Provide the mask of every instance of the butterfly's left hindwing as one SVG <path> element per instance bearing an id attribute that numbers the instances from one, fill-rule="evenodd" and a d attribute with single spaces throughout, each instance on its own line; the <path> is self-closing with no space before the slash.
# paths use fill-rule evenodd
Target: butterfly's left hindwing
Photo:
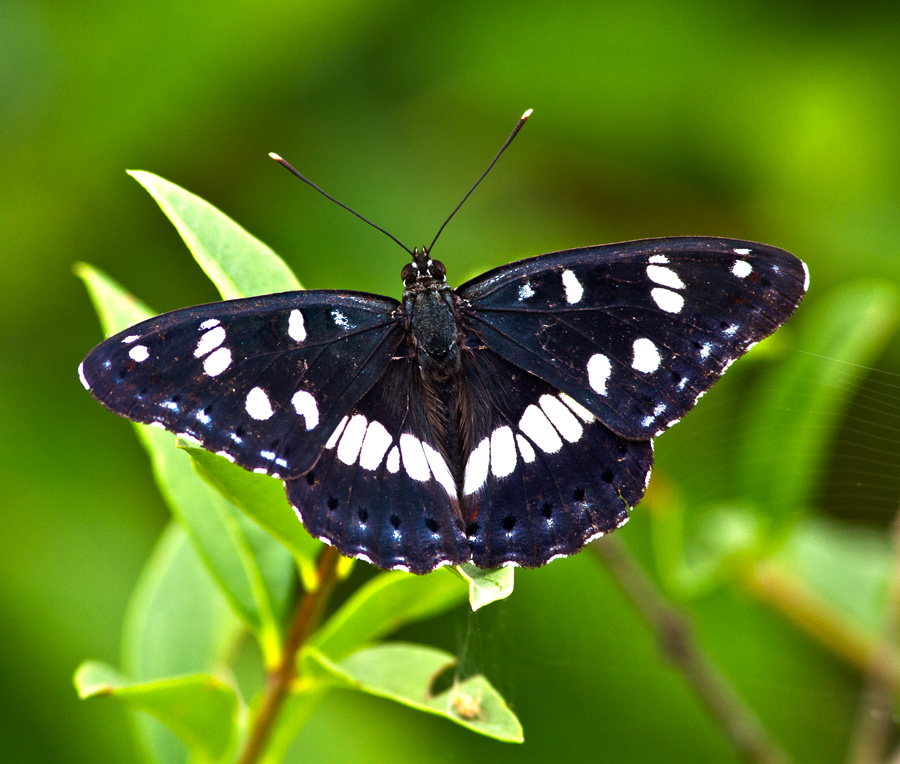
<path id="1" fill-rule="evenodd" d="M 385 569 L 403 569 L 422 574 L 443 564 L 457 564 L 471 560 L 471 554 L 463 530 L 454 477 L 435 436 L 428 426 L 418 386 L 418 371 L 409 356 L 394 358 L 382 378 L 341 421 L 314 468 L 304 476 L 286 482 L 288 497 L 310 534 L 333 544 L 343 555 L 361 557 Z"/>
<path id="2" fill-rule="evenodd" d="M 80 370 L 83 385 L 107 408 L 132 420 L 164 427 L 221 454 L 245 468 L 284 477 L 305 473 L 313 464 L 341 418 L 380 378 L 404 335 L 395 300 L 361 293 L 303 291 L 221 302 L 175 311 L 147 320 L 101 343 L 87 356 Z"/>
<path id="3" fill-rule="evenodd" d="M 728 239 L 679 237 L 628 242 L 553 253 L 494 269 L 458 288 L 462 314 L 478 341 L 516 365 L 535 374 L 583 404 L 613 431 L 632 440 L 651 439 L 679 420 L 734 360 L 789 319 L 804 295 L 809 277 L 803 262 L 783 250 L 755 243 Z"/>

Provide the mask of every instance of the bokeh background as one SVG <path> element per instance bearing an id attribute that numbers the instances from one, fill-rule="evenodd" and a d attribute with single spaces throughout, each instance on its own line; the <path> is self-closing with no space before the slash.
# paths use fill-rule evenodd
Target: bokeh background
<path id="1" fill-rule="evenodd" d="M 443 235 L 438 253 L 457 284 L 491 266 L 555 249 L 656 235 L 715 234 L 774 243 L 808 261 L 814 282 L 805 310 L 829 290 L 858 278 L 900 283 L 900 7 L 893 3 L 570 2 L 372 0 L 239 2 L 54 3 L 0 3 L 0 324 L 0 487 L 0 760 L 14 762 L 132 761 L 138 757 L 123 711 L 111 701 L 79 703 L 70 679 L 77 662 L 91 656 L 115 663 L 126 600 L 168 515 L 131 428 L 96 405 L 76 381 L 76 364 L 102 336 L 91 306 L 71 267 L 81 260 L 100 266 L 160 312 L 217 298 L 165 218 L 124 169 L 148 169 L 210 200 L 283 255 L 307 287 L 357 289 L 398 296 L 404 254 L 392 243 L 293 180 L 265 156 L 276 150 L 332 193 L 413 246 L 426 244 L 527 107 L 536 111 L 512 148 Z M 509 699 L 525 725 L 525 746 L 505 746 L 381 700 L 336 692 L 305 729 L 297 747 L 308 762 L 499 761 L 729 762 L 738 760 L 602 567 L 586 553 L 518 576 L 515 596 L 474 619 L 460 611 L 407 634 L 459 653 L 486 673 Z M 860 675 L 745 592 L 726 586 L 689 602 L 701 641 L 797 761 L 842 762 L 853 729 Z M 896 511 L 900 350 L 895 339 L 878 355 L 839 430 L 823 432 L 834 455 L 812 508 L 838 518 L 846 529 L 882 532 Z M 740 410 L 746 390 L 707 396 L 696 413 L 659 441 L 657 479 L 664 485 L 714 482 L 730 440 L 715 421 Z M 639 553 L 647 547 L 647 516 L 639 508 L 625 533 Z M 833 492 L 833 474 L 863 441 L 873 461 L 855 460 Z M 703 469 L 684 477 L 686 455 Z M 803 353 L 786 337 L 784 353 Z"/>

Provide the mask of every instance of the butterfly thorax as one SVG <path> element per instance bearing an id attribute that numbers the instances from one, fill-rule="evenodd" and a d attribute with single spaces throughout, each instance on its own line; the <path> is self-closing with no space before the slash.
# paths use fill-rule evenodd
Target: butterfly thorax
<path id="1" fill-rule="evenodd" d="M 413 263 L 405 265 L 402 276 L 404 281 L 403 305 L 406 316 L 407 338 L 411 357 L 418 368 L 417 386 L 426 421 L 421 423 L 423 430 L 431 434 L 433 444 L 449 463 L 456 485 L 462 486 L 462 468 L 471 450 L 471 408 L 462 365 L 459 339 L 461 332 L 455 294 L 446 282 L 444 264 L 429 257 L 427 251 L 415 249 Z"/>
<path id="2" fill-rule="evenodd" d="M 410 349 L 416 359 L 425 380 L 439 382 L 457 376 L 460 366 L 458 339 L 459 332 L 453 292 L 446 282 L 445 269 L 442 263 L 429 257 L 427 251 L 416 249 L 412 263 L 405 265 L 402 274 L 405 287 L 403 298 L 403 303 L 406 314 Z"/>

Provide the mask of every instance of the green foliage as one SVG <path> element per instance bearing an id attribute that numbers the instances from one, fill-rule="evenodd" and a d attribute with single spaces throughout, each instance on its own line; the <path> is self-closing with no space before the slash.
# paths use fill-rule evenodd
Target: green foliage
<path id="1" fill-rule="evenodd" d="M 150 458 L 157 483 L 178 524 L 170 529 L 149 561 L 133 601 L 124 646 L 133 674 L 127 678 L 104 664 L 87 661 L 76 671 L 75 681 L 81 698 L 112 695 L 134 710 L 150 713 L 178 736 L 197 762 L 229 761 L 239 740 L 247 737 L 264 697 L 244 699 L 239 690 L 212 678 L 229 667 L 229 649 L 243 629 L 254 636 L 265 668 L 275 670 L 284 657 L 282 629 L 288 620 L 295 566 L 306 593 L 315 593 L 321 584 L 316 565 L 322 546 L 304 531 L 286 500 L 281 481 L 248 472 L 215 455 L 182 443 L 178 449 L 172 434 L 138 424 L 136 430 Z M 505 741 L 522 741 L 521 725 L 491 684 L 481 675 L 466 678 L 447 691 L 432 695 L 431 686 L 435 675 L 455 662 L 448 653 L 412 645 L 380 645 L 376 643 L 405 625 L 443 613 L 465 601 L 466 589 L 456 577 L 442 570 L 422 578 L 398 572 L 380 574 L 358 589 L 312 636 L 297 660 L 300 676 L 273 728 L 268 759 L 283 751 L 330 687 L 349 687 L 442 716 L 472 730 Z M 277 256 L 208 203 L 149 173 L 132 173 L 154 195 L 223 296 L 245 296 L 260 289 L 297 287 Z M 108 335 L 150 316 L 152 312 L 98 270 L 82 264 L 76 271 L 86 285 Z M 503 586 L 493 576 L 468 577 L 472 609 L 512 593 L 511 574 L 505 574 Z M 153 762 L 178 761 L 179 756 L 159 728 L 142 722 L 137 727 Z M 175 638 L 188 622 L 199 618 L 208 640 L 182 642 Z M 197 573 L 198 560 L 214 587 L 195 588 L 186 573 Z M 220 602 L 225 601 L 241 627 L 211 628 L 224 617 Z M 190 590 L 190 611 L 186 613 L 183 590 Z M 250 705 L 239 727 L 237 709 Z M 461 699 L 478 699 L 475 713 Z"/>
<path id="2" fill-rule="evenodd" d="M 133 709 L 152 715 L 176 732 L 199 762 L 211 764 L 228 760 L 236 742 L 238 700 L 235 690 L 211 676 L 198 674 L 148 682 L 131 682 L 106 664 L 90 661 L 80 665 L 75 675 L 76 688 L 82 699 L 110 695 Z"/>

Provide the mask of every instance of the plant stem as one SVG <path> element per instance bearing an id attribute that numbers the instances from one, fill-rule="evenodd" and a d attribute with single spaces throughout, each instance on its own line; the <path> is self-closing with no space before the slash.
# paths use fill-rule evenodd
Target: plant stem
<path id="1" fill-rule="evenodd" d="M 866 683 L 863 689 L 854 733 L 852 737 L 848 761 L 852 764 L 878 764 L 885 760 L 893 729 L 893 703 L 900 685 L 900 677 L 883 664 L 888 651 L 895 649 L 900 631 L 900 514 L 895 520 L 892 534 L 893 556 L 882 638 L 886 650 L 874 651 L 866 674 Z M 888 761 L 895 762 L 900 760 L 900 752 L 895 751 Z"/>
<path id="2" fill-rule="evenodd" d="M 830 650 L 859 670 L 873 672 L 885 683 L 900 684 L 900 654 L 896 649 L 879 637 L 873 636 L 848 620 L 826 603 L 798 577 L 775 563 L 763 561 L 755 564 L 742 579 L 741 583 L 750 594 L 771 606 Z"/>
<path id="3" fill-rule="evenodd" d="M 270 732 L 292 681 L 297 676 L 296 661 L 297 653 L 317 626 L 337 579 L 336 570 L 340 555 L 334 548 L 329 546 L 323 552 L 317 568 L 317 588 L 305 593 L 298 607 L 282 649 L 281 658 L 277 666 L 269 671 L 262 701 L 256 715 L 244 750 L 236 764 L 255 764 L 263 751 Z"/>
<path id="4" fill-rule="evenodd" d="M 754 713 L 742 700 L 696 641 L 687 617 L 675 609 L 662 595 L 624 546 L 614 538 L 606 537 L 590 545 L 591 550 L 602 560 L 621 588 L 654 632 L 664 654 L 682 673 L 712 716 L 725 732 L 738 754 L 753 764 L 786 764 L 790 761 L 787 755 L 768 734 Z"/>

